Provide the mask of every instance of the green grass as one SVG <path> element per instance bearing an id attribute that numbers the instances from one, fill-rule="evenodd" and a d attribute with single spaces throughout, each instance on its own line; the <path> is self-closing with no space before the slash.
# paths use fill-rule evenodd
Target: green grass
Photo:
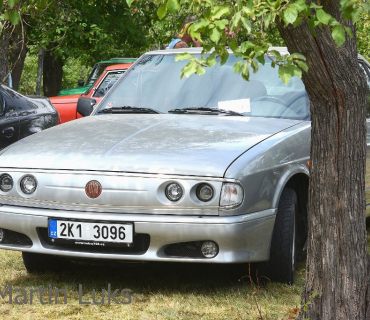
<path id="1" fill-rule="evenodd" d="M 218 265 L 163 263 L 127 264 L 112 266 L 100 265 L 74 264 L 72 269 L 60 274 L 43 274 L 31 275 L 26 272 L 19 252 L 0 250 L 0 288 L 3 292 L 8 284 L 12 284 L 13 288 L 25 288 L 28 294 L 30 289 L 47 288 L 51 285 L 53 296 L 56 288 L 67 290 L 68 305 L 64 305 L 61 297 L 58 304 L 42 305 L 35 294 L 33 304 L 16 305 L 8 303 L 8 295 L 5 300 L 0 297 L 0 318 L 15 319 L 177 319 L 259 319 L 259 308 L 264 319 L 289 319 L 289 312 L 300 305 L 300 296 L 304 281 L 304 263 L 299 264 L 296 284 L 291 287 L 281 284 L 268 282 L 256 288 L 249 282 L 247 265 Z M 113 290 L 129 288 L 135 293 L 130 304 L 83 305 L 79 303 L 78 287 L 81 283 L 83 287 L 83 301 L 91 302 L 93 289 L 100 291 L 107 288 L 109 282 Z M 43 301 L 48 301 L 46 294 Z"/>
<path id="2" fill-rule="evenodd" d="M 57 305 L 53 296 L 52 304 L 42 305 L 35 294 L 33 304 L 16 305 L 8 303 L 8 294 L 4 300 L 0 295 L 0 319 L 123 319 L 192 319 L 243 319 L 284 320 L 295 319 L 300 306 L 301 294 L 305 279 L 305 262 L 298 263 L 297 270 L 296 284 L 292 286 L 266 281 L 260 284 L 252 283 L 249 279 L 248 265 L 222 265 L 165 263 L 121 264 L 112 265 L 104 264 L 92 265 L 84 263 L 74 263 L 71 268 L 63 273 L 29 274 L 25 271 L 20 252 L 0 250 L 0 290 L 4 291 L 7 285 L 12 285 L 13 289 L 18 288 L 26 289 L 28 296 L 30 288 L 35 290 L 42 286 L 46 289 L 50 286 L 54 297 L 55 289 L 66 289 L 68 302 L 65 306 L 61 295 Z M 107 303 L 100 305 L 84 305 L 79 303 L 79 284 L 83 286 L 82 301 L 92 302 L 93 289 L 100 293 L 96 297 L 97 301 L 101 300 L 101 291 L 111 285 L 112 290 L 130 288 L 134 294 L 130 304 Z M 370 253 L 370 233 L 368 233 L 368 250 Z M 367 230 L 370 231 L 370 219 L 367 219 Z M 48 302 L 48 296 L 44 295 L 43 301 Z M 117 298 L 122 303 L 128 299 Z M 13 302 L 15 297 L 18 293 L 14 293 Z"/>

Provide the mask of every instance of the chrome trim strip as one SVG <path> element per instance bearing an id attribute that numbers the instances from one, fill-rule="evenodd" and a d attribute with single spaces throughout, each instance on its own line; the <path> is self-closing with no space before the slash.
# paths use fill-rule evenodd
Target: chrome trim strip
<path id="1" fill-rule="evenodd" d="M 0 173 L 15 172 L 28 173 L 32 172 L 32 174 L 38 173 L 61 174 L 86 175 L 94 175 L 117 176 L 129 177 L 152 178 L 167 179 L 198 180 L 212 181 L 225 182 L 233 182 L 238 183 L 239 181 L 235 179 L 225 178 L 220 177 L 198 176 L 173 175 L 167 174 L 160 174 L 137 173 L 125 172 L 103 171 L 83 171 L 48 169 L 36 169 L 28 168 L 30 169 L 18 168 L 14 168 L 0 167 Z"/>

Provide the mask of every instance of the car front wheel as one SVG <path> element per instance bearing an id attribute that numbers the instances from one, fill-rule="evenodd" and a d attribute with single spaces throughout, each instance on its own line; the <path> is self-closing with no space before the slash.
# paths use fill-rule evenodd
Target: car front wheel
<path id="1" fill-rule="evenodd" d="M 270 255 L 270 260 L 268 263 L 268 267 L 271 280 L 282 282 L 292 285 L 295 281 L 296 261 L 296 215 L 298 211 L 298 204 L 296 192 L 290 188 L 285 188 L 282 193 L 279 203 L 272 237 Z"/>

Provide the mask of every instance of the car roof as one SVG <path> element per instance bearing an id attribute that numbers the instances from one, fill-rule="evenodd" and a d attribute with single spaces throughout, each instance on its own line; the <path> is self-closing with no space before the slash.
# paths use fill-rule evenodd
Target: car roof
<path id="1" fill-rule="evenodd" d="M 192 54 L 201 54 L 204 48 L 200 47 L 193 47 L 191 48 L 172 49 L 168 49 L 160 50 L 150 51 L 144 54 L 175 54 L 184 53 L 186 52 Z M 288 54 L 288 51 L 286 47 L 270 47 L 269 50 L 275 50 L 281 53 L 282 54 Z M 228 48 L 229 49 L 227 49 L 229 53 L 232 53 L 232 50 Z"/>
<path id="2" fill-rule="evenodd" d="M 110 58 L 112 59 L 100 61 L 96 64 L 103 63 L 132 63 L 136 61 L 138 59 L 136 58 Z"/>
<path id="3" fill-rule="evenodd" d="M 106 71 L 116 70 L 121 69 L 125 69 L 129 68 L 132 64 L 133 63 L 125 63 L 123 64 L 117 64 L 109 66 L 106 67 Z"/>

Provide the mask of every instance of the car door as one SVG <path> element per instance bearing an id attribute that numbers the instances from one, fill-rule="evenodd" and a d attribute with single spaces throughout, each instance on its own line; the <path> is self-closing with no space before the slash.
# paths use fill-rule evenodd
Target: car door
<path id="1" fill-rule="evenodd" d="M 370 70 L 367 64 L 363 62 L 360 59 L 359 63 L 365 74 L 367 82 L 366 113 L 367 134 L 366 139 L 367 144 L 366 161 L 366 171 L 365 182 L 366 204 L 366 216 L 370 216 Z"/>
<path id="2" fill-rule="evenodd" d="M 10 102 L 11 101 L 7 94 L 4 94 L 3 90 L 0 90 L 0 150 L 6 147 L 15 142 L 19 139 L 19 119 L 18 112 L 15 110 Z"/>

